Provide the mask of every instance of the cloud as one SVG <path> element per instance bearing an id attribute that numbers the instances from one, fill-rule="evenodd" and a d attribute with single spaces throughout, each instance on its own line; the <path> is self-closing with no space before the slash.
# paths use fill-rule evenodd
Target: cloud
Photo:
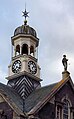
<path id="1" fill-rule="evenodd" d="M 6 73 L 0 68 L 0 81 L 1 83 L 5 83 L 6 85 L 7 82 L 5 78 L 6 77 Z"/>
<path id="2" fill-rule="evenodd" d="M 40 62 L 42 69 L 42 74 L 40 75 L 43 75 L 44 81 L 43 85 L 48 82 L 50 83 L 56 81 L 57 81 L 61 78 L 62 72 L 63 70 L 61 61 L 62 59 L 63 54 L 66 54 L 68 59 L 72 58 L 71 62 L 73 67 L 74 67 L 73 59 L 74 57 L 74 39 L 74 16 L 73 12 L 74 10 L 73 5 L 73 1 L 70 2 L 66 0 L 61 1 L 51 0 L 53 1 L 49 1 L 43 4 L 41 4 L 42 10 L 43 11 L 40 17 L 41 21 L 41 25 L 42 29 L 40 27 L 40 32 L 39 34 L 41 35 L 41 39 L 40 44 L 41 42 L 40 49 L 40 55 L 39 53 Z M 69 67 L 69 70 L 72 72 L 73 72 L 73 68 L 72 67 L 71 71 Z M 43 59 L 43 63 L 42 61 L 41 59 Z M 41 2 L 43 1 L 41 0 L 40 0 Z M 73 73 L 70 74 L 74 75 L 73 74 Z M 69 66 L 70 67 L 71 67 L 71 65 Z"/>
<path id="3" fill-rule="evenodd" d="M 71 73 L 72 77 L 74 77 L 73 71 L 74 63 L 74 1 L 72 0 L 46 0 L 48 1 L 40 0 L 36 0 L 38 1 L 32 0 L 33 1 L 28 0 L 23 1 L 19 0 L 7 1 L 5 5 L 5 0 L 2 0 L 0 3 L 1 3 L 0 16 L 1 22 L 0 20 L 1 30 L 0 35 L 1 39 L 0 44 L 0 58 L 1 56 L 0 64 L 2 68 L 0 69 L 1 75 L 1 76 L 5 75 L 7 68 L 8 65 L 11 59 L 11 43 L 10 45 L 11 37 L 16 27 L 17 27 L 24 23 L 23 22 L 22 14 L 22 10 L 24 10 L 25 5 L 25 1 L 26 1 L 27 5 L 27 10 L 30 12 L 28 20 L 28 24 L 34 28 L 36 29 L 38 36 L 40 40 L 39 51 L 39 63 L 41 67 L 41 77 L 43 80 L 42 85 L 45 85 L 50 83 L 55 82 L 60 80 L 62 76 L 63 67 L 61 62 L 63 54 L 66 54 L 70 64 L 68 67 L 68 69 Z M 18 4 L 15 3 L 19 2 L 18 3 Z M 1 79 L 3 79 L 2 76 Z"/>

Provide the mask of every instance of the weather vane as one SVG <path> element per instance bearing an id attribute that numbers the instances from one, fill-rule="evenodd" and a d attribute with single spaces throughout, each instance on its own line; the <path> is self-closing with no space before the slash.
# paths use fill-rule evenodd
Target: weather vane
<path id="1" fill-rule="evenodd" d="M 26 18 L 29 17 L 28 14 L 29 12 L 26 11 L 26 3 L 25 5 L 25 11 L 21 13 L 23 13 L 23 17 L 25 17 L 25 21 L 24 22 L 26 26 L 27 22 Z"/>
<path id="2" fill-rule="evenodd" d="M 63 55 L 63 57 L 62 62 L 64 67 L 64 71 L 67 71 L 68 63 L 67 65 L 68 59 L 66 59 L 66 55 Z"/>

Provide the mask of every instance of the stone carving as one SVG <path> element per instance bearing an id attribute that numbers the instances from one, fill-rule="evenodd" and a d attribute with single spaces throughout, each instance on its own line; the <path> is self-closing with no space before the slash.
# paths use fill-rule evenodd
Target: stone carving
<path id="1" fill-rule="evenodd" d="M 63 57 L 62 62 L 64 67 L 64 71 L 67 71 L 68 64 L 67 63 L 68 59 L 66 59 L 66 55 L 63 55 Z"/>

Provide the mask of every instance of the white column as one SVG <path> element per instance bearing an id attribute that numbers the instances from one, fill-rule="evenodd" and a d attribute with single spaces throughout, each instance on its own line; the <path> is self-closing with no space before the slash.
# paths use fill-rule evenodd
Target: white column
<path id="1" fill-rule="evenodd" d="M 36 47 L 35 50 L 35 56 L 37 60 L 38 58 L 38 47 Z"/>
<path id="2" fill-rule="evenodd" d="M 13 56 L 13 44 L 11 47 L 11 59 Z"/>
<path id="3" fill-rule="evenodd" d="M 20 56 L 22 53 L 22 45 L 20 45 Z"/>
<path id="4" fill-rule="evenodd" d="M 30 46 L 28 46 L 28 55 L 30 55 Z"/>

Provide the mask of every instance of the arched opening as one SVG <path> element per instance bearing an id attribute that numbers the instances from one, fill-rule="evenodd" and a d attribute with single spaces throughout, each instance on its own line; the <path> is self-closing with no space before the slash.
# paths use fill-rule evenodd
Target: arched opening
<path id="1" fill-rule="evenodd" d="M 68 100 L 66 99 L 64 99 L 63 102 L 64 103 L 63 108 L 63 119 L 69 119 L 70 117 L 70 104 Z"/>
<path id="2" fill-rule="evenodd" d="M 20 45 L 17 45 L 16 48 L 16 56 L 20 54 Z"/>
<path id="3" fill-rule="evenodd" d="M 32 45 L 30 48 L 30 55 L 33 56 L 34 56 L 34 47 Z"/>
<path id="4" fill-rule="evenodd" d="M 22 49 L 22 55 L 25 54 L 29 55 L 28 54 L 28 45 L 27 44 L 23 44 Z"/>

